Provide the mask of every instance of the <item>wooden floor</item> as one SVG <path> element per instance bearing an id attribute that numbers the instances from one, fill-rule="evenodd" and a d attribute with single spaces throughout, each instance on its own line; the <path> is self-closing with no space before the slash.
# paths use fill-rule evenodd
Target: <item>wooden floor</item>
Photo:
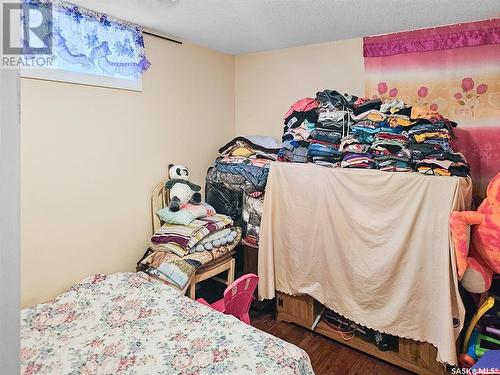
<path id="1" fill-rule="evenodd" d="M 381 375 L 412 374 L 406 371 L 358 351 L 350 348 L 296 325 L 274 320 L 271 312 L 259 313 L 251 310 L 252 325 L 262 330 L 298 346 L 307 352 L 311 360 L 312 365 L 316 375 L 332 375 L 336 374 L 343 375 Z"/>
<path id="2" fill-rule="evenodd" d="M 266 308 L 261 311 L 251 310 L 250 314 L 253 326 L 298 346 L 308 353 L 316 375 L 386 375 L 407 374 L 411 373 L 356 350 L 338 343 L 330 339 L 296 325 L 274 320 L 274 305 L 268 303 Z M 197 298 L 201 297 L 211 303 L 222 297 L 225 286 L 211 280 L 201 282 L 197 291 Z"/>

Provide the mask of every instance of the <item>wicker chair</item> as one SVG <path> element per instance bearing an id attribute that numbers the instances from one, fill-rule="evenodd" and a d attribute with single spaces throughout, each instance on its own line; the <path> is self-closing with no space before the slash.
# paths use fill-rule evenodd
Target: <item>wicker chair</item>
<path id="1" fill-rule="evenodd" d="M 235 252 L 234 250 L 200 267 L 192 278 L 188 294 L 190 298 L 194 300 L 196 296 L 196 284 L 200 282 L 218 275 L 226 271 L 228 272 L 226 280 L 215 278 L 215 280 L 223 282 L 228 286 L 233 283 L 235 274 L 235 260 L 233 256 Z M 151 197 L 152 223 L 153 234 L 161 227 L 162 223 L 156 212 L 161 209 L 168 206 L 169 202 L 169 192 L 165 185 L 166 181 L 163 181 L 155 187 Z"/>

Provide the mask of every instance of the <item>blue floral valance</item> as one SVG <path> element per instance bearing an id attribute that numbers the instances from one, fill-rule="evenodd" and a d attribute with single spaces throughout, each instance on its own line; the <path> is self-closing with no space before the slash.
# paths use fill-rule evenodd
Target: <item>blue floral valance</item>
<path id="1" fill-rule="evenodd" d="M 52 54 L 56 58 L 55 67 L 60 69 L 114 77 L 132 79 L 137 78 L 151 66 L 145 55 L 143 33 L 139 26 L 112 18 L 103 14 L 81 8 L 73 4 L 56 0 L 24 0 L 25 12 L 29 9 L 52 8 L 51 17 L 45 17 L 46 29 L 45 41 L 52 40 Z M 34 49 L 25 42 L 25 52 Z M 24 28 L 29 27 L 24 20 Z"/>

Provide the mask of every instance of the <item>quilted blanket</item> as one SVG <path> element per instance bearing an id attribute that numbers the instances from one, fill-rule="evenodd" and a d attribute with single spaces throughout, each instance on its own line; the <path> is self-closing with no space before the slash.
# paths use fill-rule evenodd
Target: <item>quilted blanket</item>
<path id="1" fill-rule="evenodd" d="M 219 230 L 233 225 L 233 220 L 229 217 L 225 215 L 215 214 L 216 215 L 200 218 L 195 220 L 189 224 L 185 225 L 169 224 L 165 223 L 151 238 L 151 242 L 150 247 L 155 251 L 170 251 L 181 256 L 190 253 L 196 244 L 209 234 Z"/>
<path id="2" fill-rule="evenodd" d="M 21 374 L 40 374 L 149 374 L 295 374 L 308 375 L 313 374 L 308 355 L 297 347 L 245 324 L 233 317 L 225 315 L 180 295 L 177 291 L 141 273 L 120 273 L 112 275 L 96 275 L 86 278 L 52 301 L 22 310 L 21 315 Z"/>
<path id="3" fill-rule="evenodd" d="M 197 269 L 208 263 L 225 255 L 235 249 L 241 239 L 241 228 L 237 227 L 233 227 L 237 235 L 234 242 L 221 246 L 210 251 L 195 252 L 184 256 L 180 256 L 175 253 L 167 251 L 153 251 L 142 260 L 140 261 L 138 270 L 142 270 L 151 275 L 160 279 L 183 293 L 187 290 L 192 277 Z"/>

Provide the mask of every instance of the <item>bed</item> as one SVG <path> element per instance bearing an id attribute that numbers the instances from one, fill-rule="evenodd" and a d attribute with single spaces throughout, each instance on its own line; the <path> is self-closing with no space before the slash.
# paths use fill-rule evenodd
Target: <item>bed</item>
<path id="1" fill-rule="evenodd" d="M 143 273 L 119 273 L 111 275 L 94 275 L 83 280 L 52 301 L 22 310 L 21 315 L 21 374 L 241 374 L 313 374 L 308 355 L 295 346 L 243 323 L 231 316 L 225 315 L 183 296 L 176 290 Z"/>

